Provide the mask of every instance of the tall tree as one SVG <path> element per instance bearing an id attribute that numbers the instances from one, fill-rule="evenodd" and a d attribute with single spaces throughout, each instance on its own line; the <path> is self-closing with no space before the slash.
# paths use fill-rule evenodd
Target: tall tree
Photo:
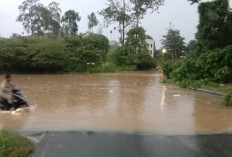
<path id="1" fill-rule="evenodd" d="M 54 1 L 50 3 L 48 7 L 49 18 L 48 21 L 49 19 L 48 24 L 48 30 L 53 32 L 54 34 L 58 35 L 58 34 L 60 30 L 61 16 L 61 12 L 62 12 L 60 8 L 59 7 L 59 3 L 58 3 Z"/>
<path id="2" fill-rule="evenodd" d="M 92 12 L 89 16 L 88 14 L 88 21 L 89 19 L 88 27 L 90 31 L 91 29 L 93 33 L 93 28 L 97 26 L 99 22 L 94 12 Z"/>
<path id="3" fill-rule="evenodd" d="M 172 60 L 174 60 L 174 59 L 179 57 L 182 53 L 182 52 L 185 48 L 184 38 L 180 35 L 180 31 L 176 29 L 170 27 L 168 30 L 167 34 L 163 36 L 163 39 L 161 40 L 162 44 L 168 51 L 172 57 Z"/>
<path id="4" fill-rule="evenodd" d="M 147 12 L 149 10 L 153 11 L 158 9 L 160 5 L 162 5 L 164 0 L 108 0 L 108 4 L 106 8 L 101 11 L 100 13 L 104 18 L 107 23 L 107 24 L 111 24 L 117 22 L 119 23 L 119 31 L 121 34 L 121 43 L 124 44 L 125 38 L 125 30 L 129 25 L 134 24 L 138 27 L 139 25 L 140 20 L 143 19 L 144 16 Z"/>
<path id="5" fill-rule="evenodd" d="M 148 51 L 147 47 L 146 38 L 148 36 L 146 36 L 144 28 L 140 27 L 137 27 L 132 29 L 127 33 L 126 44 L 126 45 L 131 46 L 132 46 L 135 53 L 140 52 L 144 52 Z"/>
<path id="6" fill-rule="evenodd" d="M 131 16 L 133 17 L 133 21 L 135 22 L 137 28 L 139 25 L 139 23 L 141 19 L 143 19 L 146 14 L 147 11 L 150 10 L 153 12 L 153 11 L 158 9 L 160 5 L 162 5 L 164 1 L 165 0 L 130 0 L 131 5 L 132 5 L 131 9 L 132 11 Z"/>
<path id="7" fill-rule="evenodd" d="M 224 47 L 232 44 L 232 13 L 229 8 L 229 0 L 217 0 L 210 2 L 202 3 L 199 5 L 199 9 L 200 19 L 198 27 L 198 31 L 196 37 L 201 47 L 207 49 L 223 48 Z"/>
<path id="8" fill-rule="evenodd" d="M 121 36 L 120 38 L 121 44 L 124 44 L 125 40 L 125 30 L 131 23 L 131 18 L 129 12 L 130 12 L 129 5 L 127 5 L 125 0 L 108 0 L 108 3 L 106 8 L 100 11 L 100 15 L 102 15 L 103 16 L 105 21 L 107 25 L 107 26 L 116 23 L 118 23 L 119 33 L 120 31 Z"/>
<path id="9" fill-rule="evenodd" d="M 190 43 L 187 44 L 187 50 L 188 52 L 192 52 L 192 51 L 196 50 L 197 46 L 197 41 L 196 40 L 192 40 L 188 42 Z"/>
<path id="10" fill-rule="evenodd" d="M 81 19 L 81 17 L 80 17 L 78 12 L 76 12 L 73 10 L 69 10 L 67 11 L 66 11 L 62 18 L 63 28 L 64 32 L 67 34 L 72 35 L 76 34 L 77 30 L 78 32 L 78 28 L 77 21 L 78 23 Z"/>
<path id="11" fill-rule="evenodd" d="M 20 13 L 16 20 L 19 22 L 22 22 L 23 26 L 27 32 L 27 33 L 31 33 L 33 35 L 35 32 L 37 28 L 38 31 L 41 20 L 39 16 L 39 11 L 40 13 L 41 7 L 42 6 L 39 2 L 39 0 L 25 0 L 18 8 L 20 12 Z"/>
<path id="12" fill-rule="evenodd" d="M 46 31 L 51 31 L 56 34 L 58 34 L 60 29 L 60 14 L 61 10 L 58 3 L 54 1 L 55 2 L 50 3 L 48 7 L 43 6 L 40 2 L 39 4 L 39 0 L 26 0 L 19 6 L 20 14 L 17 18 L 17 21 L 22 22 L 23 25 L 25 29 L 28 33 L 32 33 L 32 35 L 36 34 L 39 35 L 43 34 Z"/>

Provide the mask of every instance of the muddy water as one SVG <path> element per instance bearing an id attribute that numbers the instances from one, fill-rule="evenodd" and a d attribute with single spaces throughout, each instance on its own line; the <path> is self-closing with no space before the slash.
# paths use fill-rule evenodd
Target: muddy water
<path id="1" fill-rule="evenodd" d="M 183 89 L 170 85 L 165 85 L 160 82 L 160 76 L 154 73 L 133 72 L 129 73 L 108 74 L 46 75 L 14 75 L 13 79 L 23 91 L 30 104 L 37 108 L 28 114 L 16 115 L 0 113 L 0 127 L 21 130 L 37 130 L 42 131 L 47 130 L 51 131 L 74 130 L 97 130 L 108 131 L 149 132 L 173 134 L 209 133 L 218 132 L 231 131 L 232 127 L 232 109 L 221 106 L 221 99 L 208 94 Z"/>

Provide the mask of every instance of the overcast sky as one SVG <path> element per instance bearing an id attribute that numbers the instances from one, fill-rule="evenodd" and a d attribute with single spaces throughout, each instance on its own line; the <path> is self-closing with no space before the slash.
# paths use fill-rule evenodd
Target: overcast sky
<path id="1" fill-rule="evenodd" d="M 148 13 L 142 21 L 141 24 L 145 29 L 148 35 L 152 36 L 156 42 L 157 48 L 161 47 L 160 39 L 161 40 L 163 35 L 166 34 L 170 22 L 178 29 L 181 31 L 181 35 L 186 38 L 186 44 L 190 40 L 194 38 L 194 34 L 196 33 L 196 28 L 198 24 L 198 14 L 197 10 L 198 4 L 192 5 L 186 0 L 165 0 L 165 5 L 160 7 L 159 12 L 155 12 L 152 14 Z M 22 32 L 25 32 L 23 28 L 21 23 L 16 22 L 16 18 L 19 14 L 18 7 L 24 0 L 0 0 L 0 22 L 1 20 L 0 29 L 0 37 L 10 37 L 12 33 L 22 34 Z M 82 19 L 79 23 L 79 32 L 84 32 L 88 29 L 87 24 L 88 22 L 87 15 L 93 12 L 97 12 L 102 9 L 106 6 L 106 0 L 55 0 L 59 3 L 63 13 L 69 9 L 73 9 L 79 13 Z M 111 34 L 109 33 L 112 28 L 107 28 L 109 29 L 104 29 L 104 34 L 111 40 L 117 39 L 118 35 Z M 54 0 L 40 0 L 44 5 L 47 5 Z M 102 17 L 97 15 L 100 22 L 102 22 Z M 232 2 L 232 0 L 229 1 Z"/>

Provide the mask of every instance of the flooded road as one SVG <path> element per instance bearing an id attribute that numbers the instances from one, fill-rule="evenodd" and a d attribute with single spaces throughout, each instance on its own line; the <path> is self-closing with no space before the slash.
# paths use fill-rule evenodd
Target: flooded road
<path id="1" fill-rule="evenodd" d="M 130 73 L 106 74 L 94 74 L 40 75 L 14 75 L 13 80 L 23 91 L 31 106 L 36 108 L 28 114 L 20 115 L 4 114 L 0 112 L 0 128 L 7 128 L 21 130 L 33 131 L 37 130 L 41 131 L 88 130 L 113 131 L 138 132 L 146 132 L 170 134 L 184 134 L 207 133 L 223 132 L 232 130 L 232 109 L 221 106 L 222 99 L 208 94 L 189 90 L 170 85 L 162 84 L 158 74 L 145 72 L 128 72 Z"/>

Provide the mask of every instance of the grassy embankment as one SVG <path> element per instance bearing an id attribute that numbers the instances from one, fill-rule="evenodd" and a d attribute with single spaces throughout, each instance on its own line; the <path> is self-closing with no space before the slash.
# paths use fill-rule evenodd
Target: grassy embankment
<path id="1" fill-rule="evenodd" d="M 27 157 L 31 156 L 31 155 L 35 148 L 34 144 L 31 141 L 24 137 L 22 137 L 14 133 L 8 132 L 10 131 L 6 131 L 2 130 L 4 131 L 0 131 L 0 157 Z"/>
<path id="2" fill-rule="evenodd" d="M 223 104 L 226 106 L 232 106 L 232 84 L 230 83 L 226 84 L 222 84 L 213 82 L 203 81 L 188 80 L 178 81 L 174 81 L 170 79 L 166 79 L 166 77 L 163 81 L 163 83 L 170 84 L 174 84 L 182 88 L 187 88 L 192 90 L 196 90 L 200 88 L 225 94 L 227 96 L 225 96 Z"/>

